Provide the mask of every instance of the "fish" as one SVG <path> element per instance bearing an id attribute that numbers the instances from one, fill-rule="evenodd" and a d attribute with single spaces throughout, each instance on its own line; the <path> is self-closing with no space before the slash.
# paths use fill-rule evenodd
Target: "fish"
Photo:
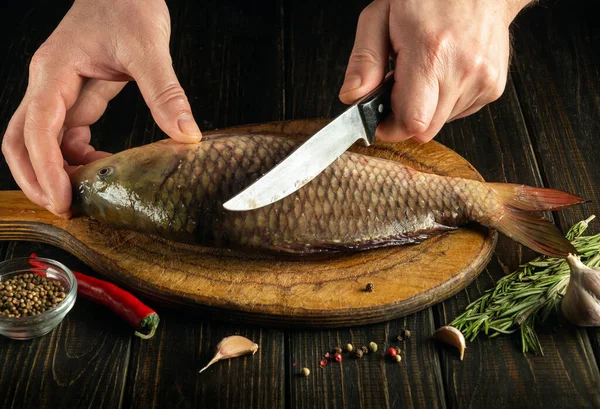
<path id="1" fill-rule="evenodd" d="M 73 191 L 73 216 L 86 216 L 116 229 L 127 229 L 179 242 L 204 246 L 291 255 L 333 254 L 420 243 L 438 234 L 455 230 L 472 222 L 490 227 L 537 252 L 550 256 L 564 257 L 577 251 L 555 225 L 543 217 L 542 211 L 562 209 L 585 201 L 580 197 L 558 190 L 507 183 L 489 183 L 420 171 L 398 162 L 346 151 L 314 179 L 291 195 L 264 207 L 247 211 L 228 211 L 222 204 L 262 176 L 299 146 L 299 141 L 277 135 L 261 134 L 214 135 L 194 144 L 184 144 L 168 139 L 125 150 L 80 167 L 71 176 Z"/>

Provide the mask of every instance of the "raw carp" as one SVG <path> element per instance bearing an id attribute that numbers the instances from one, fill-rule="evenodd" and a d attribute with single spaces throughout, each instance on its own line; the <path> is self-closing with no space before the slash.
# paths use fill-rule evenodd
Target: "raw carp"
<path id="1" fill-rule="evenodd" d="M 124 151 L 79 168 L 72 176 L 73 192 L 73 210 L 116 228 L 123 228 L 160 236 L 171 240 L 216 247 L 262 250 L 298 254 L 360 250 L 421 242 L 434 235 L 471 222 L 489 226 L 536 251 L 547 255 L 564 257 L 576 251 L 554 225 L 541 216 L 540 211 L 560 209 L 581 202 L 581 198 L 556 190 L 512 184 L 488 183 L 421 172 L 397 162 L 346 152 L 313 180 L 295 193 L 266 207 L 244 212 L 232 212 L 223 208 L 223 203 L 248 186 L 294 150 L 298 142 L 278 136 L 250 134 L 211 137 L 196 144 L 181 144 L 169 139 Z"/>

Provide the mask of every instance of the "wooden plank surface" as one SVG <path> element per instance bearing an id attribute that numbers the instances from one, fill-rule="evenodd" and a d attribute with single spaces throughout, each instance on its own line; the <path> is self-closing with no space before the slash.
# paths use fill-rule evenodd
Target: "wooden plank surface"
<path id="1" fill-rule="evenodd" d="M 235 326 L 201 320 L 195 315 L 167 312 L 162 314 L 161 331 L 149 342 L 142 341 L 134 342 L 124 397 L 123 407 L 144 409 L 156 407 L 201 408 L 221 407 L 242 408 L 283 407 L 285 378 L 283 374 L 284 351 L 283 346 L 284 336 L 282 331 Z M 244 336 L 259 344 L 259 350 L 253 355 L 217 362 L 202 373 L 197 372 L 213 358 L 215 347 L 222 338 L 235 334 Z"/>
<path id="2" fill-rule="evenodd" d="M 331 407 L 364 408 L 395 408 L 399 407 L 430 408 L 444 408 L 445 404 L 438 355 L 430 340 L 434 324 L 430 308 L 404 318 L 386 323 L 338 330 L 310 332 L 289 330 L 287 343 L 289 354 L 288 367 L 292 375 L 297 374 L 303 365 L 309 367 L 314 375 L 307 379 L 293 375 L 288 382 L 287 401 L 292 408 L 327 408 Z M 337 3 L 327 3 L 311 0 L 307 2 L 290 2 L 286 10 L 286 119 L 324 117 L 335 117 L 346 107 L 339 101 L 338 94 L 344 77 L 345 69 L 352 45 L 359 13 L 368 1 L 345 1 L 342 9 Z M 342 364 L 332 363 L 322 369 L 318 366 L 323 353 L 339 345 L 350 342 L 357 348 L 372 341 L 379 345 L 378 353 L 365 356 L 361 360 L 345 355 Z M 413 339 L 407 345 L 400 365 L 385 360 L 383 356 L 386 347 L 398 344 L 393 342 L 399 329 L 407 327 L 413 331 Z M 340 13 L 344 13 L 348 17 L 340 19 Z M 345 37 L 349 41 L 339 41 Z"/>
<path id="3" fill-rule="evenodd" d="M 161 328 L 156 337 L 147 342 L 133 342 L 127 382 L 124 392 L 123 408 L 282 408 L 285 402 L 284 332 L 241 325 L 233 326 L 221 322 L 228 317 L 215 318 L 210 315 L 191 315 L 160 308 Z M 171 48 L 176 71 L 189 97 L 193 112 L 203 130 L 207 130 L 254 122 L 267 122 L 283 119 L 282 32 L 281 5 L 277 0 L 261 1 L 232 0 L 200 2 L 179 0 L 169 2 L 173 29 Z M 259 350 L 255 355 L 217 363 L 201 375 L 197 372 L 211 359 L 219 339 L 235 333 L 247 336 L 259 344 Z M 146 116 L 135 123 L 133 144 L 147 143 L 145 127 L 153 121 Z M 136 94 L 136 113 L 147 111 L 140 97 Z M 107 134 L 107 142 L 116 140 Z M 124 107 L 116 107 L 115 112 L 122 111 Z M 157 132 L 156 138 L 165 137 Z M 115 151 L 124 149 L 121 145 Z"/>
<path id="4" fill-rule="evenodd" d="M 69 315 L 68 339 L 47 338 L 38 354 L 59 358 L 63 386 L 58 388 L 50 382 L 54 362 L 50 361 L 36 372 L 5 369 L 0 381 L 0 407 L 49 408 L 62 407 L 282 407 L 284 402 L 283 332 L 233 327 L 205 321 L 168 310 L 157 309 L 162 320 L 157 335 L 147 342 L 132 336 L 131 328 L 102 308 L 89 303 L 78 303 Z M 280 8 L 278 2 L 244 2 L 240 1 L 199 3 L 179 1 L 170 3 L 173 31 L 172 54 L 176 71 L 189 96 L 192 108 L 201 127 L 207 129 L 235 124 L 281 119 L 283 103 L 282 81 L 278 73 L 282 60 L 280 46 L 272 41 L 280 31 Z M 98 149 L 114 152 L 165 137 L 153 121 L 135 85 L 130 83 L 111 104 L 103 118 L 93 126 L 94 144 Z M 241 330 L 261 343 L 261 351 L 250 360 L 238 359 L 213 367 L 217 374 L 208 371 L 202 379 L 196 371 L 211 358 L 219 338 Z M 15 108 L 25 87 L 13 91 L 14 83 L 27 84 L 23 67 L 49 31 L 39 37 L 28 53 L 11 62 L 12 73 L 24 76 L 12 82 L 10 101 Z M 72 263 L 61 251 L 51 246 L 20 243 L 21 255 L 33 251 Z M 26 385 L 30 376 L 35 387 L 41 382 L 49 382 L 46 394 L 24 398 L 23 388 L 13 390 L 14 385 Z M 65 343 L 77 345 L 79 349 L 98 348 L 97 355 L 83 354 L 80 360 L 70 358 L 58 348 Z M 19 343 L 4 339 L 12 347 L 4 354 L 2 362 L 17 362 L 23 354 Z M 28 10 L 32 19 L 43 19 L 49 12 L 44 8 Z M 0 119 L 3 129 L 12 112 L 8 107 Z M 64 11 L 51 20 L 47 22 L 49 28 L 58 23 Z M 100 336 L 84 329 L 98 325 Z M 9 175 L 5 162 L 0 161 L 2 175 Z M 127 348 L 123 349 L 115 338 L 123 338 Z M 78 261 L 82 272 L 91 272 Z M 20 34 L 29 41 L 35 36 Z M 24 52 L 15 46 L 15 54 Z M 13 181 L 8 188 L 16 188 Z"/>
<path id="5" fill-rule="evenodd" d="M 289 353 L 288 366 L 291 376 L 288 387 L 288 400 L 290 407 L 307 408 L 341 407 L 346 408 L 396 408 L 400 405 L 413 408 L 445 408 L 444 393 L 439 364 L 436 364 L 438 353 L 430 335 L 434 330 L 431 309 L 427 309 L 418 313 L 386 323 L 329 331 L 290 331 L 288 335 L 288 349 Z M 331 362 L 321 369 L 320 363 L 324 354 L 339 346 L 343 348 L 348 343 L 352 344 L 354 349 L 369 345 L 371 341 L 378 345 L 377 353 L 370 352 L 361 358 L 356 358 L 352 353 L 342 352 L 342 363 Z M 391 360 L 386 354 L 387 348 L 400 346 L 402 359 L 400 363 Z M 410 329 L 412 336 L 408 341 L 401 342 L 396 339 L 403 329 Z M 312 376 L 308 379 L 298 375 L 303 367 L 310 368 Z"/>
<path id="6" fill-rule="evenodd" d="M 119 408 L 130 354 L 131 328 L 99 306 L 79 299 L 64 321 L 50 335 L 31 341 L 13 341 L 0 336 L 0 407 L 16 409 L 70 407 Z M 9 119 L 19 103 L 27 85 L 27 67 L 29 60 L 37 48 L 50 33 L 68 9 L 69 2 L 36 1 L 27 3 L 12 3 L 0 13 L 0 25 L 3 31 L 0 41 L 0 102 L 0 133 L 4 133 Z M 92 273 L 85 265 L 67 253 L 51 246 L 34 243 L 4 243 L 0 248 L 1 259 L 26 256 L 32 252 L 59 259 L 85 273 Z M 0 189 L 13 189 L 17 187 L 2 156 L 0 163 Z"/>
<path id="7" fill-rule="evenodd" d="M 72 310 L 58 327 L 48 335 L 31 341 L 14 341 L 4 337 L 0 337 L 0 393 L 0 408 L 34 408 L 73 407 L 116 408 L 120 407 L 121 394 L 125 384 L 125 376 L 129 362 L 131 335 L 131 328 L 120 320 L 106 317 L 111 313 L 102 307 L 85 300 L 78 299 Z M 8 247 L 6 258 L 24 257 L 34 252 L 43 257 L 47 256 L 60 260 L 73 268 L 88 274 L 90 273 L 85 265 L 67 253 L 47 245 L 31 243 L 14 243 Z"/>
<path id="8" fill-rule="evenodd" d="M 575 407 L 596 407 L 599 396 L 595 387 L 597 370 L 585 331 L 574 331 L 561 327 L 557 331 L 539 334 L 546 356 L 522 355 L 517 335 L 488 339 L 484 336 L 468 345 L 465 359 L 462 363 L 457 359 L 455 350 L 443 348 L 442 365 L 449 407 L 456 408 L 501 407 L 537 407 L 541 404 L 552 405 L 557 402 L 567 406 L 575 402 Z M 459 142 L 464 154 L 482 167 L 486 164 L 489 180 L 518 180 L 524 183 L 541 183 L 533 161 L 522 165 L 523 159 L 533 159 L 527 134 L 515 112 L 517 102 L 514 90 L 510 84 L 502 100 L 486 109 L 473 120 L 453 123 L 440 138 L 472 138 Z M 447 324 L 467 306 L 505 274 L 514 271 L 520 264 L 532 258 L 533 254 L 525 254 L 520 247 L 500 237 L 495 256 L 485 271 L 466 292 L 439 305 L 437 309 L 437 326 Z M 553 374 L 540 381 L 541 374 Z"/>
<path id="9" fill-rule="evenodd" d="M 563 75 L 543 76 L 544 71 L 551 65 L 551 61 L 544 60 L 538 53 L 565 57 L 573 53 L 568 47 L 556 50 L 560 44 L 569 44 L 574 31 L 561 29 L 583 23 L 572 14 L 564 15 L 560 9 L 551 14 L 560 20 L 561 27 L 557 27 L 558 19 L 545 28 L 527 22 L 536 21 L 540 15 L 549 15 L 548 11 L 540 8 L 526 11 L 517 21 L 514 39 L 516 47 L 512 74 L 518 89 L 510 81 L 503 97 L 472 118 L 454 123 L 443 132 L 439 139 L 451 146 L 460 145 L 460 151 L 479 169 L 486 169 L 485 179 L 537 184 L 570 191 L 588 198 L 589 190 L 586 186 L 594 179 L 592 175 L 583 176 L 575 183 L 563 183 L 570 176 L 564 157 L 564 148 L 550 145 L 538 128 L 529 125 L 534 117 L 537 123 L 551 124 L 558 116 L 556 112 L 546 113 L 524 109 L 525 117 L 520 114 L 520 107 L 526 107 L 536 99 L 554 107 L 552 84 L 559 83 L 567 89 L 575 78 L 562 82 Z M 518 335 L 487 340 L 485 336 L 468 346 L 467 353 L 470 359 L 458 363 L 452 352 L 443 351 L 443 370 L 449 407 L 561 407 L 598 407 L 600 403 L 598 368 L 585 330 L 564 326 L 552 331 L 542 331 L 540 338 L 546 356 L 521 355 Z M 450 322 L 467 304 L 479 296 L 504 274 L 515 270 L 521 262 L 531 259 L 533 255 L 527 252 L 521 254 L 522 248 L 500 238 L 496 253 L 486 272 L 465 293 L 439 306 L 438 313 L 438 326 Z M 579 211 L 578 217 L 567 216 L 568 224 L 562 218 L 560 225 L 565 233 L 571 224 L 590 214 L 584 205 L 578 209 L 559 213 L 562 217 Z M 589 104 L 586 109 L 593 109 L 592 95 L 581 99 Z M 543 151 L 552 152 L 552 158 L 540 154 L 539 144 L 544 146 Z M 554 28 L 556 38 L 547 38 L 550 26 Z M 547 39 L 542 44 L 532 41 L 531 36 Z M 562 95 L 565 101 L 573 100 L 574 96 L 567 93 Z M 551 126 L 554 130 L 565 129 L 564 124 Z M 577 67 L 590 66 L 579 61 Z M 528 74 L 526 78 L 520 77 L 522 70 Z"/>
<path id="10" fill-rule="evenodd" d="M 463 307 L 532 254 L 500 236 L 496 255 L 484 273 L 468 290 L 435 307 L 389 323 L 327 331 L 273 331 L 247 326 L 232 326 L 207 317 L 198 318 L 159 308 L 162 321 L 157 336 L 146 342 L 133 337 L 127 325 L 95 304 L 78 302 L 65 322 L 48 337 L 27 344 L 0 339 L 0 408 L 111 407 L 438 407 L 469 408 L 598 407 L 598 333 L 565 325 L 541 335 L 546 357 L 522 355 L 515 337 L 483 338 L 469 345 L 464 362 L 459 362 L 455 351 L 430 342 L 434 328 L 450 321 Z M 169 2 L 173 23 L 173 63 L 188 94 L 195 114 L 204 129 L 281 119 L 331 117 L 344 107 L 337 99 L 358 13 L 367 2 L 320 3 L 216 1 L 200 2 L 178 0 Z M 522 14 L 514 30 L 515 58 L 506 95 L 476 116 L 448 125 L 437 139 L 460 152 L 488 179 L 522 182 L 580 191 L 595 202 L 581 209 L 561 212 L 558 220 L 562 228 L 586 215 L 598 212 L 598 144 L 599 125 L 598 36 L 593 0 L 574 3 L 560 2 L 545 3 Z M 0 14 L 0 79 L 0 131 L 4 130 L 25 89 L 27 61 L 63 15 L 70 2 L 37 1 L 14 3 Z M 113 152 L 162 138 L 134 84 L 128 85 L 93 129 L 96 147 Z M 369 357 L 317 368 L 321 352 L 347 340 L 359 345 L 373 340 L 382 346 L 394 344 L 394 335 L 405 326 L 414 331 L 400 365 Z M 217 340 L 234 331 L 260 339 L 262 354 L 217 364 L 206 379 L 194 372 L 209 359 Z M 25 255 L 32 251 L 63 260 L 82 271 L 93 274 L 86 266 L 52 246 L 27 243 L 0 245 L 0 256 Z M 0 159 L 0 189 L 16 189 L 4 161 Z M 312 365 L 313 373 L 308 379 L 296 376 L 302 365 Z"/>
<path id="11" fill-rule="evenodd" d="M 410 314 L 440 301 L 461 290 L 476 278 L 492 256 L 497 236 L 491 229 L 481 226 L 464 227 L 446 234 L 440 234 L 413 246 L 398 246 L 319 259 L 284 259 L 267 254 L 247 253 L 189 245 L 160 239 L 132 231 L 113 229 L 84 216 L 65 220 L 54 216 L 43 208 L 35 206 L 19 191 L 6 191 L 0 194 L 0 240 L 38 240 L 63 248 L 87 263 L 99 273 L 165 306 L 181 307 L 201 313 L 210 313 L 243 322 L 281 327 L 300 326 L 329 328 L 380 322 Z M 352 151 L 376 158 L 398 162 L 416 169 L 440 175 L 482 180 L 476 170 L 456 153 L 435 141 L 425 145 L 406 141 L 396 144 L 378 143 L 371 147 L 351 147 Z M 305 120 L 223 128 L 219 131 L 225 134 L 258 133 L 305 139 L 324 126 L 327 121 Z M 372 296 L 364 291 L 368 282 L 378 290 Z"/>
<path id="12" fill-rule="evenodd" d="M 519 27 L 514 33 L 523 40 L 515 44 L 516 57 L 513 69 L 516 87 L 526 122 L 532 136 L 532 144 L 540 165 L 540 169 L 546 183 L 561 189 L 576 191 L 590 201 L 586 206 L 560 214 L 558 220 L 561 226 L 568 226 L 593 214 L 600 216 L 600 189 L 597 183 L 600 177 L 600 165 L 598 161 L 600 150 L 597 140 L 600 130 L 600 35 L 596 18 L 598 10 L 596 2 L 581 1 L 578 7 L 570 7 L 563 3 L 557 4 L 552 13 L 546 13 L 538 9 L 528 11 L 528 25 Z M 600 331 L 594 328 L 588 330 L 596 362 L 600 359 Z M 590 376 L 596 389 L 600 380 L 597 368 L 592 368 Z M 588 230 L 591 235 L 600 231 L 600 226 L 597 222 L 592 224 Z M 574 332 L 581 334 L 582 330 L 568 328 Z M 583 344 L 585 352 L 589 352 L 588 344 Z"/>

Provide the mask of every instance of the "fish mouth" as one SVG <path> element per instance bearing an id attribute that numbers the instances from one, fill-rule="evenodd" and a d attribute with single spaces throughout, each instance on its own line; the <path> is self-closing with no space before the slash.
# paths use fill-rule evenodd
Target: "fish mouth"
<path id="1" fill-rule="evenodd" d="M 88 211 L 91 204 L 90 189 L 90 182 L 83 173 L 83 167 L 81 167 L 70 175 L 72 190 L 72 198 L 71 209 L 73 216 L 80 216 L 84 214 Z"/>
<path id="2" fill-rule="evenodd" d="M 72 200 L 71 209 L 73 216 L 80 216 L 85 213 L 86 208 L 89 206 L 90 201 L 86 193 L 88 190 L 87 184 L 84 180 L 80 182 L 72 184 Z"/>

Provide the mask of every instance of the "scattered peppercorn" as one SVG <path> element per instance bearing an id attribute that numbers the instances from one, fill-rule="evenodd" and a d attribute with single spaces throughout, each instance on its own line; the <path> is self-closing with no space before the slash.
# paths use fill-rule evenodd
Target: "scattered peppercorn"
<path id="1" fill-rule="evenodd" d="M 341 347 L 336 347 L 334 350 L 334 354 L 337 353 L 337 354 L 341 354 L 343 352 Z"/>
<path id="2" fill-rule="evenodd" d="M 351 343 L 347 343 L 349 344 L 346 344 L 345 348 L 347 352 L 352 352 L 353 350 L 353 345 Z"/>
<path id="3" fill-rule="evenodd" d="M 368 348 L 366 346 L 362 346 L 361 349 L 363 353 L 364 354 L 368 354 Z"/>
<path id="4" fill-rule="evenodd" d="M 402 329 L 400 335 L 397 336 L 398 341 L 404 341 L 408 340 L 411 336 L 411 334 L 410 330 L 404 329 Z"/>
<path id="5" fill-rule="evenodd" d="M 304 367 L 303 369 L 302 367 L 301 373 L 303 376 L 308 377 L 310 374 L 310 370 L 308 368 Z"/>
<path id="6" fill-rule="evenodd" d="M 334 358 L 336 362 L 341 363 L 342 361 L 342 357 L 341 353 L 337 353 L 337 351 L 334 355 Z"/>
<path id="7" fill-rule="evenodd" d="M 395 358 L 396 362 L 400 362 L 402 359 L 400 354 L 396 355 Z"/>
<path id="8" fill-rule="evenodd" d="M 373 352 L 377 352 L 378 348 L 378 345 L 374 342 L 370 342 L 369 345 L 370 350 Z"/>
<path id="9" fill-rule="evenodd" d="M 390 347 L 388 350 L 388 352 L 389 356 L 393 358 L 397 356 L 397 349 L 393 347 Z"/>
<path id="10" fill-rule="evenodd" d="M 365 290 L 368 292 L 373 292 L 374 288 L 374 284 L 372 283 L 367 283 Z"/>
<path id="11" fill-rule="evenodd" d="M 327 365 L 328 361 L 327 359 L 324 359 L 320 361 L 320 364 L 321 368 L 322 368 Z"/>
<path id="12" fill-rule="evenodd" d="M 328 359 L 332 356 L 331 355 L 329 352 L 326 352 L 323 356 L 323 358 Z"/>
<path id="13" fill-rule="evenodd" d="M 362 350 L 363 349 L 357 349 L 355 352 L 355 356 L 358 358 L 362 358 L 364 354 Z"/>
<path id="14" fill-rule="evenodd" d="M 0 284 L 0 316 L 12 318 L 17 318 L 36 315 L 40 314 L 58 305 L 66 296 L 64 287 L 59 282 L 31 273 L 25 273 L 13 277 L 5 281 Z"/>

